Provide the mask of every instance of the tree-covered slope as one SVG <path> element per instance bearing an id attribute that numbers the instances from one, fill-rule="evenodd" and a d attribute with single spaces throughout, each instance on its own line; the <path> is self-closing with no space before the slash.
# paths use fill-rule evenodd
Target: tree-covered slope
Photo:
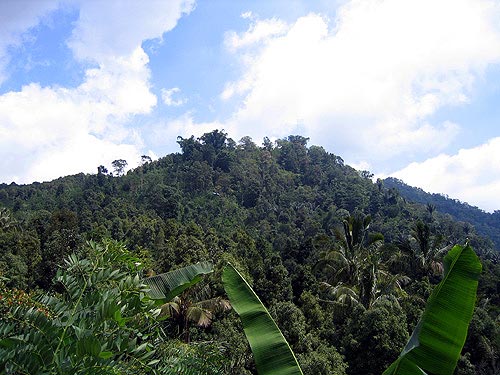
<path id="1" fill-rule="evenodd" d="M 421 189 L 410 186 L 406 184 L 402 181 L 394 178 L 384 179 L 384 185 L 388 188 L 396 188 L 402 196 L 407 199 L 416 203 L 433 205 L 437 211 L 451 215 L 456 220 L 470 223 L 475 227 L 478 233 L 491 239 L 494 243 L 497 250 L 500 250 L 500 210 L 490 213 L 484 211 L 467 203 L 439 194 L 435 194 L 428 193 Z"/>
<path id="2" fill-rule="evenodd" d="M 491 239 L 478 235 L 474 226 L 423 204 L 411 202 L 381 181 L 373 183 L 369 172 L 359 172 L 345 164 L 342 159 L 318 146 L 307 146 L 308 138 L 293 136 L 273 142 L 266 139 L 260 147 L 247 137 L 235 142 L 219 130 L 199 137 L 179 138 L 180 151 L 153 161 L 144 160 L 143 165 L 121 176 L 109 174 L 101 165 L 97 174 L 81 174 L 28 185 L 0 184 L 0 276 L 5 277 L 7 288 L 52 289 L 51 281 L 64 257 L 80 249 L 86 241 L 110 238 L 125 242 L 128 249 L 145 260 L 150 273 L 161 273 L 201 261 L 212 261 L 216 271 L 207 288 L 182 297 L 188 302 L 222 296 L 224 291 L 217 277 L 226 261 L 230 261 L 248 280 L 285 335 L 306 374 L 380 374 L 399 354 L 417 321 L 430 290 L 440 279 L 441 256 L 448 246 L 468 241 L 482 258 L 485 270 L 479 286 L 480 308 L 473 318 L 473 330 L 459 366 L 462 375 L 468 369 L 487 374 L 494 373 L 497 328 L 492 329 L 499 310 L 498 277 L 500 273 Z M 192 340 L 214 340 L 226 349 L 224 356 L 231 359 L 231 374 L 255 373 L 255 368 L 235 316 L 221 313 L 207 329 L 190 328 Z"/>

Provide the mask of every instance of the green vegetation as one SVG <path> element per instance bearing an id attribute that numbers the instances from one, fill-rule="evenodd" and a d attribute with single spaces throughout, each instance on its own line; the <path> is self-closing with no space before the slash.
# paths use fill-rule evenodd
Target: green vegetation
<path id="1" fill-rule="evenodd" d="M 481 270 L 481 263 L 469 245 L 464 247 L 456 245 L 447 255 L 444 259 L 445 272 L 442 281 L 433 291 L 429 299 L 424 313 L 407 345 L 403 350 L 402 354 L 384 374 L 389 375 L 416 373 L 420 371 L 436 374 L 453 374 L 463 346 L 475 304 L 478 280 Z"/>
<path id="2" fill-rule="evenodd" d="M 119 243 L 106 240 L 103 247 L 90 242 L 84 250 L 85 259 L 73 254 L 66 259 L 64 268 L 53 281 L 62 288 L 56 295 L 42 294 L 37 298 L 19 294 L 9 301 L 0 322 L 0 365 L 5 373 L 45 374 L 92 373 L 112 374 L 121 373 L 192 373 L 195 368 L 197 373 L 220 372 L 224 367 L 220 353 L 197 354 L 187 363 L 183 362 L 185 355 L 181 350 L 173 351 L 175 347 L 183 347 L 166 337 L 159 324 L 164 306 L 172 307 L 171 303 L 189 288 L 201 281 L 200 275 L 212 272 L 210 263 L 199 263 L 140 281 L 141 259 L 135 257 Z M 470 246 L 463 247 L 456 245 L 444 259 L 446 271 L 443 280 L 434 289 L 423 315 L 403 353 L 384 374 L 419 374 L 425 371 L 435 374 L 452 374 L 462 349 L 475 302 L 477 282 L 482 266 Z M 252 350 L 258 372 L 262 375 L 303 374 L 296 358 L 284 336 L 258 297 L 238 271 L 229 264 L 223 270 L 222 280 L 233 307 L 240 317 Z M 154 299 L 166 302 L 160 309 L 155 309 Z M 202 316 L 186 310 L 184 322 L 191 316 Z M 344 367 L 340 366 L 329 373 L 343 373 Z M 182 310 L 177 303 L 175 310 L 179 316 Z"/>
<path id="3" fill-rule="evenodd" d="M 380 374 L 396 360 L 419 321 L 432 290 L 441 280 L 447 262 L 443 257 L 453 244 L 469 242 L 483 263 L 469 334 L 456 366 L 455 374 L 498 374 L 500 346 L 499 321 L 500 308 L 498 251 L 491 239 L 480 236 L 471 222 L 455 221 L 437 205 L 412 203 L 382 181 L 372 182 L 368 172 L 359 172 L 344 164 L 342 159 L 317 146 L 307 146 L 307 138 L 294 136 L 257 146 L 248 136 L 235 143 L 224 132 L 214 131 L 201 137 L 179 138 L 181 152 L 153 161 L 143 157 L 141 166 L 120 176 L 124 170 L 111 174 L 101 165 L 95 175 L 79 174 L 44 183 L 0 185 L 0 319 L 3 327 L 15 324 L 11 331 L 0 331 L 2 349 L 26 359 L 25 365 L 55 373 L 87 371 L 88 366 L 105 371 L 140 373 L 255 374 L 258 368 L 235 308 L 230 310 L 222 279 L 223 270 L 228 261 L 238 270 L 259 297 L 294 352 L 304 374 Z M 43 353 L 23 343 L 37 331 L 44 339 Z M 179 290 L 167 282 L 178 270 L 198 270 L 184 275 Z M 131 347 L 117 347 L 114 340 L 126 330 Z M 15 364 L 6 365 L 7 357 L 0 355 L 5 373 L 14 373 Z M 82 344 L 77 345 L 77 323 L 82 321 Z M 9 339 L 14 333 L 23 337 L 19 341 Z M 101 245 L 86 246 L 90 239 Z M 108 304 L 110 313 L 100 312 Z M 73 295 L 66 290 L 74 284 Z"/>
<path id="4" fill-rule="evenodd" d="M 223 277 L 223 281 L 225 289 L 235 310 L 241 318 L 246 335 L 252 349 L 257 369 L 260 374 L 289 375 L 302 375 L 302 372 L 295 356 L 286 340 L 267 310 L 263 305 L 258 297 L 245 280 L 233 266 L 229 264 L 224 268 Z"/>
<path id="5" fill-rule="evenodd" d="M 422 189 L 409 186 L 402 181 L 394 178 L 388 178 L 383 181 L 387 188 L 397 189 L 401 196 L 411 201 L 425 205 L 433 211 L 436 210 L 443 213 L 450 214 L 455 220 L 468 222 L 474 226 L 478 233 L 491 239 L 494 243 L 497 250 L 500 249 L 500 210 L 497 210 L 491 214 L 468 204 L 441 194 L 432 194 L 424 192 Z"/>
<path id="6" fill-rule="evenodd" d="M 209 262 L 201 262 L 196 264 L 184 267 L 180 269 L 173 270 L 167 273 L 162 274 L 149 277 L 144 280 L 144 283 L 149 286 L 150 289 L 149 294 L 151 298 L 168 302 L 180 294 L 187 289 L 195 285 L 202 280 L 202 275 L 210 273 L 213 271 L 213 265 Z"/>
<path id="7" fill-rule="evenodd" d="M 152 357 L 154 344 L 146 338 L 152 326 L 146 321 L 153 318 L 153 306 L 146 296 L 147 287 L 143 284 L 135 270 L 136 259 L 120 244 L 107 241 L 103 247 L 91 242 L 85 249 L 85 257 L 71 255 L 64 260 L 65 266 L 53 280 L 61 292 L 29 296 L 24 299 L 16 298 L 5 307 L 0 322 L 0 369 L 6 374 L 71 374 L 100 373 L 106 374 L 125 373 L 139 373 L 138 369 L 146 370 L 156 362 Z"/>

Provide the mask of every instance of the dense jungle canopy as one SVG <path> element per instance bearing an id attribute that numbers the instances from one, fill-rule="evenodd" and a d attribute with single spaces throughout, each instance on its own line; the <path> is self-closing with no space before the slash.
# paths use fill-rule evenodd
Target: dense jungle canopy
<path id="1" fill-rule="evenodd" d="M 325 151 L 321 146 L 308 146 L 308 138 L 296 135 L 272 142 L 266 138 L 260 147 L 248 136 L 235 143 L 225 132 L 216 130 L 200 137 L 178 138 L 180 151 L 153 161 L 145 155 L 141 166 L 125 173 L 126 160 L 116 160 L 114 174 L 102 166 L 96 166 L 97 174 L 80 174 L 42 183 L 0 185 L 0 320 L 12 318 L 12 304 L 40 309 L 48 316 L 63 305 L 39 297 L 60 298 L 68 275 L 83 264 L 120 269 L 122 276 L 137 274 L 144 278 L 208 260 L 214 264 L 214 272 L 164 306 L 163 317 L 153 329 L 140 320 L 126 338 L 139 344 L 128 352 L 141 357 L 140 341 L 161 331 L 162 373 L 235 374 L 256 374 L 255 364 L 237 316 L 228 306 L 220 278 L 223 266 L 229 261 L 240 270 L 268 309 L 294 351 L 305 374 L 380 374 L 396 359 L 418 321 L 431 290 L 442 279 L 442 256 L 455 244 L 470 243 L 483 262 L 475 312 L 455 374 L 497 374 L 500 369 L 500 264 L 500 212 L 489 214 L 452 199 L 425 193 L 394 180 L 373 180 L 369 171 L 358 171 L 345 164 L 341 157 Z M 104 287 L 96 286 L 88 301 L 99 305 L 106 294 Z M 126 300 L 137 309 L 142 302 L 128 295 Z M 139 364 L 129 373 L 148 373 Z M 139 293 L 140 285 L 131 277 L 131 288 Z M 120 361 L 107 353 L 100 359 Z"/>

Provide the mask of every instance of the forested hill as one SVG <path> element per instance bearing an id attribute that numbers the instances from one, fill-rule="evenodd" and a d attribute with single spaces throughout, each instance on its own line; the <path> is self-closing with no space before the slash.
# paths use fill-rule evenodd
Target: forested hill
<path id="1" fill-rule="evenodd" d="M 383 181 L 373 183 L 369 172 L 359 172 L 344 163 L 341 157 L 327 152 L 320 146 L 308 146 L 308 138 L 292 136 L 272 142 L 267 138 L 258 146 L 248 136 L 236 142 L 219 130 L 198 137 L 178 138 L 180 151 L 151 162 L 145 157 L 141 166 L 122 175 L 123 160 L 115 163 L 116 171 L 111 173 L 103 166 L 96 167 L 97 173 L 68 176 L 49 182 L 26 185 L 0 185 L 0 290 L 4 279 L 8 288 L 51 290 L 52 279 L 66 256 L 84 247 L 87 240 L 100 241 L 111 238 L 122 242 L 154 272 L 159 273 L 204 260 L 211 260 L 218 271 L 229 260 L 250 280 L 257 294 L 270 310 L 297 355 L 305 374 L 380 374 L 399 354 L 419 318 L 431 289 L 439 281 L 442 257 L 448 246 L 468 242 L 483 259 L 484 275 L 480 280 L 478 306 L 459 367 L 462 374 L 495 374 L 500 350 L 497 325 L 500 301 L 498 289 L 499 265 L 492 240 L 478 235 L 474 226 L 462 220 L 457 221 L 437 208 L 404 199 L 397 189 L 386 186 Z M 224 349 L 224 374 L 255 374 L 252 358 L 238 322 L 232 313 L 220 313 L 209 328 L 189 328 L 192 342 L 213 342 L 217 351 Z M 214 276 L 209 285 L 212 297 L 224 295 L 221 285 Z M 164 328 L 173 336 L 187 328 Z"/>
<path id="2" fill-rule="evenodd" d="M 434 194 L 428 193 L 421 189 L 407 185 L 401 180 L 394 178 L 388 178 L 384 180 L 384 185 L 388 188 L 396 188 L 403 197 L 410 201 L 419 203 L 432 205 L 440 212 L 450 214 L 455 220 L 467 222 L 471 223 L 476 229 L 478 233 L 491 239 L 494 243 L 497 250 L 500 249 L 500 209 L 492 213 L 488 213 L 476 207 L 452 198 L 439 194 Z"/>
<path id="3" fill-rule="evenodd" d="M 0 184 L 0 204 L 13 212 L 15 217 L 24 223 L 35 220 L 41 215 L 71 215 L 64 225 L 75 226 L 86 238 L 107 236 L 134 242 L 130 235 L 139 219 L 167 222 L 170 218 L 179 223 L 194 222 L 205 229 L 211 228 L 222 233 L 239 228 L 262 233 L 263 237 L 274 242 L 284 252 L 284 248 L 299 246 L 300 241 L 320 233 L 330 234 L 346 214 L 358 211 L 373 217 L 372 229 L 381 232 L 388 241 L 395 241 L 409 235 L 412 225 L 418 220 L 429 222 L 451 243 L 463 241 L 465 237 L 474 237 L 480 252 L 493 250 L 491 239 L 498 240 L 499 214 L 490 215 L 467 205 L 436 195 L 430 195 L 391 179 L 373 184 L 370 172 L 356 170 L 345 164 L 341 157 L 327 152 L 320 146 L 307 146 L 308 139 L 301 136 L 292 136 L 272 143 L 266 138 L 260 148 L 248 136 L 236 143 L 223 132 L 215 131 L 198 138 L 179 138 L 180 153 L 171 154 L 151 163 L 146 157 L 143 165 L 123 175 L 118 167 L 112 172 L 101 166 L 96 168 L 98 173 L 89 175 L 81 174 L 65 177 L 49 182 L 26 185 Z M 492 235 L 478 227 L 491 229 Z M 272 234 L 265 230 L 266 225 L 272 228 Z M 475 236 L 476 230 L 486 238 Z M 428 203 L 433 204 L 435 209 L 430 209 Z M 287 235 L 294 232 L 298 237 Z M 448 217 L 449 212 L 456 221 Z"/>

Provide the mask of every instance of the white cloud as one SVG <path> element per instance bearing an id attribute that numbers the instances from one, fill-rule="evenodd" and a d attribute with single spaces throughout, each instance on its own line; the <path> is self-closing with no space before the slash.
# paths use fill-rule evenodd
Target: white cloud
<path id="1" fill-rule="evenodd" d="M 88 70 L 84 83 L 74 89 L 41 87 L 37 84 L 31 84 L 22 88 L 21 92 L 11 92 L 0 96 L 0 150 L 2 150 L 1 167 L 3 181 L 30 182 L 34 180 L 54 178 L 68 173 L 93 172 L 98 165 L 107 163 L 118 158 L 128 159 L 132 167 L 139 159 L 139 148 L 141 144 L 125 126 L 129 117 L 135 114 L 148 113 L 156 103 L 156 97 L 150 93 L 148 85 L 149 71 L 146 66 L 148 58 L 139 47 L 129 58 L 121 58 L 111 66 Z"/>
<path id="2" fill-rule="evenodd" d="M 144 145 L 139 133 L 127 127 L 134 115 L 149 114 L 158 101 L 150 89 L 150 71 L 148 66 L 149 58 L 141 47 L 143 39 L 160 38 L 164 32 L 171 30 L 182 15 L 192 9 L 192 1 L 180 1 L 158 2 L 151 1 L 145 3 L 109 1 L 104 2 L 86 1 L 80 2 L 80 15 L 69 44 L 78 58 L 94 61 L 98 66 L 87 70 L 82 84 L 75 88 L 55 87 L 43 87 L 34 83 L 23 87 L 20 92 L 10 92 L 0 95 L 0 181 L 24 183 L 50 179 L 63 175 L 81 172 L 94 172 L 99 164 L 109 165 L 112 160 L 120 158 L 126 159 L 131 167 L 137 165 Z"/>
<path id="3" fill-rule="evenodd" d="M 358 163 L 351 163 L 350 166 L 355 169 L 359 171 L 366 171 L 371 169 L 371 165 L 366 161 L 362 161 Z"/>
<path id="4" fill-rule="evenodd" d="M 166 146 L 166 142 L 170 142 L 173 146 L 178 136 L 185 137 L 189 137 L 192 135 L 199 137 L 205 133 L 210 132 L 216 129 L 223 129 L 224 125 L 218 121 L 208 122 L 196 122 L 192 114 L 187 112 L 180 116 L 155 123 L 149 127 L 149 133 L 148 140 L 154 147 L 162 147 Z M 231 132 L 228 133 L 231 137 Z"/>
<path id="5" fill-rule="evenodd" d="M 161 89 L 162 99 L 166 106 L 180 106 L 186 103 L 186 99 L 176 99 L 178 100 L 172 99 L 174 95 L 180 92 L 180 89 L 176 87 L 169 89 Z"/>
<path id="6" fill-rule="evenodd" d="M 480 207 L 490 212 L 500 209 L 498 197 L 500 196 L 500 136 L 490 140 L 486 143 L 477 147 L 468 149 L 462 149 L 455 155 L 442 154 L 420 163 L 412 163 L 405 168 L 390 175 L 401 179 L 410 185 L 419 187 L 429 192 L 438 193 L 446 193 L 450 196 Z"/>
<path id="7" fill-rule="evenodd" d="M 20 45 L 23 41 L 23 37 L 26 32 L 37 25 L 51 12 L 58 8 L 59 0 L 41 0 L 37 1 L 25 0 L 18 0 L 16 1 L 0 1 L 0 85 L 7 78 L 5 69 L 10 60 L 8 53 L 8 48 L 14 46 Z"/>
<path id="8" fill-rule="evenodd" d="M 427 155 L 444 150 L 459 132 L 460 126 L 450 122 L 432 123 L 429 117 L 442 107 L 466 104 L 477 79 L 483 75 L 486 67 L 500 62 L 499 2 L 484 0 L 444 0 L 438 1 L 382 0 L 354 1 L 346 2 L 340 9 L 334 22 L 316 14 L 309 14 L 286 26 L 277 19 L 257 21 L 243 34 L 229 33 L 225 45 L 240 58 L 243 73 L 241 79 L 227 83 L 221 99 L 228 99 L 236 95 L 243 95 L 242 104 L 228 122 L 227 128 L 237 129 L 237 136 L 247 134 L 256 137 L 267 135 L 280 137 L 299 131 L 310 137 L 313 142 L 330 143 L 333 151 L 351 162 L 369 161 L 373 166 L 397 155 L 400 162 L 416 155 Z"/>
<path id="9" fill-rule="evenodd" d="M 288 27 L 286 23 L 276 18 L 259 21 L 252 23 L 247 31 L 241 34 L 231 31 L 227 32 L 225 36 L 225 43 L 226 47 L 233 51 L 233 52 L 241 48 L 248 47 L 274 36 L 282 35 L 287 31 Z M 250 14 L 245 13 L 241 17 L 248 19 L 252 17 L 251 11 Z"/>
<path id="10" fill-rule="evenodd" d="M 194 0 L 173 0 L 169 1 L 151 0 L 145 2 L 113 0 L 101 1 L 90 1 L 80 0 L 79 5 L 79 17 L 69 43 L 76 56 L 81 59 L 88 59 L 99 62 L 112 58 L 130 55 L 145 40 L 150 39 L 161 38 L 163 33 L 170 31 L 176 26 L 178 20 L 182 15 L 190 12 L 194 7 Z"/>

